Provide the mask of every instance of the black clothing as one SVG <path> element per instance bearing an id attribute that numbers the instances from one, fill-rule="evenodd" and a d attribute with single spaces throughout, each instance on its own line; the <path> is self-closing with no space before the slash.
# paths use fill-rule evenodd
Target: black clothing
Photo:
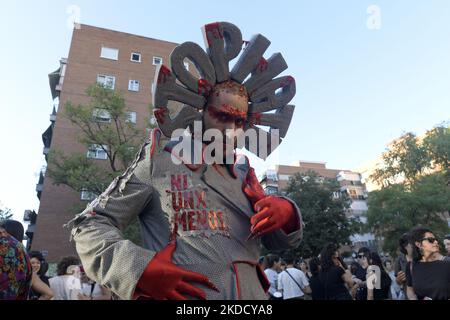
<path id="1" fill-rule="evenodd" d="M 419 299 L 430 298 L 434 300 L 446 300 L 450 299 L 450 259 L 428 262 L 414 262 L 411 268 L 411 263 L 408 263 L 406 270 L 407 285 L 413 288 L 418 298 Z"/>

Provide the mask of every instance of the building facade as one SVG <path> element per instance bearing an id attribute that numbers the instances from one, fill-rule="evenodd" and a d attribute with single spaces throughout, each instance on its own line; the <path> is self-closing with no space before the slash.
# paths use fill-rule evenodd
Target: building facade
<path id="1" fill-rule="evenodd" d="M 149 109 L 152 99 L 152 88 L 156 67 L 160 64 L 170 65 L 169 56 L 176 43 L 139 36 L 81 24 L 74 29 L 68 58 L 61 59 L 57 70 L 49 74 L 50 91 L 54 100 L 53 112 L 50 117 L 51 124 L 43 133 L 44 153 L 46 160 L 50 150 L 59 150 L 68 155 L 75 153 L 85 153 L 87 157 L 94 158 L 100 166 L 106 159 L 100 150 L 86 150 L 86 146 L 78 142 L 80 130 L 63 117 L 65 105 L 69 101 L 74 105 L 89 103 L 90 97 L 85 93 L 88 87 L 97 83 L 121 92 L 125 100 L 130 121 L 143 130 L 148 126 L 148 121 L 152 119 Z M 87 203 L 93 196 L 84 192 L 79 193 L 66 186 L 54 184 L 51 178 L 42 171 L 36 189 L 40 204 L 35 225 L 31 227 L 27 235 L 32 239 L 31 249 L 41 251 L 47 255 L 47 260 L 52 263 L 56 262 L 63 256 L 76 254 L 74 244 L 69 242 L 70 232 L 62 226 L 73 217 L 74 213 L 71 208 L 81 203 Z"/>
<path id="2" fill-rule="evenodd" d="M 261 183 L 267 194 L 271 194 L 282 193 L 284 189 L 288 186 L 289 179 L 297 173 L 305 174 L 309 171 L 315 171 L 319 177 L 335 179 L 339 182 L 340 188 L 340 193 L 346 193 L 351 200 L 350 207 L 346 213 L 347 218 L 359 218 L 362 222 L 366 222 L 365 212 L 368 210 L 367 203 L 367 197 L 368 193 L 365 185 L 362 181 L 362 177 L 360 173 L 352 171 L 339 169 L 328 169 L 325 162 L 299 161 L 291 165 L 277 165 L 273 170 L 268 170 L 262 175 Z M 350 239 L 353 247 L 351 249 L 356 250 L 363 246 L 375 249 L 379 246 L 373 234 L 358 234 L 352 235 Z M 338 197 L 339 193 L 334 196 Z"/>

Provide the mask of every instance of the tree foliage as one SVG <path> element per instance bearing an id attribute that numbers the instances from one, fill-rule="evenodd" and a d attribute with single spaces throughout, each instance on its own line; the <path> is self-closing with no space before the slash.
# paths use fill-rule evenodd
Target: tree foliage
<path id="1" fill-rule="evenodd" d="M 65 103 L 63 117 L 80 130 L 78 142 L 85 147 L 85 151 L 81 153 L 66 154 L 60 150 L 52 150 L 49 155 L 49 162 L 47 173 L 56 185 L 65 185 L 78 192 L 85 191 L 98 195 L 108 186 L 113 179 L 124 171 L 134 158 L 139 148 L 146 138 L 146 129 L 140 129 L 130 121 L 128 110 L 123 97 L 121 93 L 104 87 L 100 85 L 92 85 L 85 91 L 90 98 L 90 103 L 74 105 L 71 101 Z M 94 145 L 100 147 L 106 155 L 106 161 L 101 161 L 87 157 L 87 151 Z M 139 228 L 136 220 L 125 232 L 126 237 L 136 242 L 140 242 Z M 73 212 L 79 212 L 81 206 L 85 207 L 86 203 L 72 207 Z M 153 127 L 147 119 L 148 128 Z M 151 105 L 149 112 L 151 115 Z"/>
<path id="2" fill-rule="evenodd" d="M 12 215 L 11 209 L 6 208 L 2 209 L 0 207 L 0 221 L 3 220 L 7 220 L 11 218 L 12 218 L 13 214 Z"/>
<path id="3" fill-rule="evenodd" d="M 298 173 L 291 178 L 285 191 L 287 196 L 295 202 L 299 207 L 301 211 L 304 224 L 305 223 L 302 243 L 293 253 L 298 257 L 308 257 L 317 256 L 325 245 L 332 242 L 338 245 L 346 244 L 350 242 L 349 238 L 352 234 L 357 233 L 360 227 L 360 223 L 356 220 L 347 218 L 346 213 L 350 206 L 350 200 L 346 193 L 340 193 L 340 187 L 337 180 L 319 177 L 315 171 L 310 171 L 304 174 Z M 339 193 L 339 197 L 335 196 Z"/>
<path id="4" fill-rule="evenodd" d="M 371 231 L 384 240 L 384 250 L 392 254 L 396 251 L 398 240 L 402 234 L 417 226 L 426 226 L 438 235 L 448 232 L 448 225 L 446 219 L 450 205 L 449 167 L 450 141 L 450 132 L 448 127 L 440 126 L 427 132 L 422 140 L 411 133 L 406 134 L 396 141 L 383 155 L 383 167 L 375 172 L 371 178 L 384 186 L 379 190 L 369 193 L 367 219 L 368 217 L 367 230 Z"/>

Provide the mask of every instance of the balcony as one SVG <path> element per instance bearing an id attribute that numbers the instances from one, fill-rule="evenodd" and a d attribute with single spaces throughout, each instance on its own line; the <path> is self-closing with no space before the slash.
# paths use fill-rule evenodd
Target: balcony
<path id="1" fill-rule="evenodd" d="M 41 170 L 38 183 L 36 185 L 36 190 L 38 199 L 40 200 L 41 194 L 43 190 L 44 176 L 44 174 Z"/>
<path id="2" fill-rule="evenodd" d="M 53 107 L 53 110 L 51 114 L 50 113 L 50 117 L 49 119 L 52 123 L 56 121 L 56 111 L 57 105 L 56 103 Z"/>
<path id="3" fill-rule="evenodd" d="M 66 71 L 67 59 L 63 58 L 60 61 L 60 67 L 56 70 L 48 75 L 49 79 L 49 83 L 52 96 L 53 100 L 54 99 L 59 96 L 64 81 L 65 71 Z"/>

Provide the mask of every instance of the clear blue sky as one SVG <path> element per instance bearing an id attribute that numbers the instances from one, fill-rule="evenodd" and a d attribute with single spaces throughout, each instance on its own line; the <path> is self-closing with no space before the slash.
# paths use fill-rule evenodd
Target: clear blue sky
<path id="1" fill-rule="evenodd" d="M 79 7 L 81 23 L 177 42 L 194 41 L 204 46 L 200 28 L 203 24 L 215 21 L 229 21 L 241 28 L 245 39 L 256 33 L 261 33 L 273 42 L 266 55 L 281 51 L 290 67 L 286 73 L 295 76 L 297 83 L 297 94 L 293 101 L 296 107 L 290 131 L 280 149 L 279 156 L 272 157 L 265 165 L 260 161 L 255 162 L 259 172 L 268 165 L 278 162 L 287 164 L 299 159 L 305 160 L 326 161 L 329 168 L 353 168 L 379 156 L 389 141 L 407 131 L 421 133 L 435 125 L 450 118 L 450 1 L 373 0 L 335 1 L 284 1 L 279 3 L 272 1 L 141 1 L 48 1 L 2 1 L 0 5 L 0 39 L 1 43 L 0 74 L 0 121 L 2 181 L 0 185 L 0 201 L 20 218 L 25 209 L 39 209 L 35 189 L 40 168 L 44 163 L 41 134 L 48 126 L 52 103 L 47 74 L 58 68 L 58 59 L 68 55 L 72 31 L 67 25 L 70 15 L 67 10 L 71 4 Z M 381 28 L 374 30 L 367 27 L 369 5 L 377 5 L 381 11 Z"/>

